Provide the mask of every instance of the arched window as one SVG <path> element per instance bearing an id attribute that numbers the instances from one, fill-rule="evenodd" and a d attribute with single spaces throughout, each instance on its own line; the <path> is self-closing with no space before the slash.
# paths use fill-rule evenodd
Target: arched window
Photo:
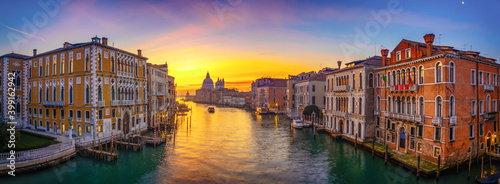
<path id="1" fill-rule="evenodd" d="M 391 112 L 391 98 L 389 95 L 387 102 L 387 108 L 388 106 L 387 111 L 390 112 Z"/>
<path id="2" fill-rule="evenodd" d="M 439 95 L 436 99 L 436 115 L 434 116 L 438 117 L 442 117 L 442 99 Z"/>
<path id="3" fill-rule="evenodd" d="M 397 80 L 395 84 L 396 85 L 401 85 L 402 84 L 401 81 L 401 72 L 399 69 L 397 72 Z"/>
<path id="4" fill-rule="evenodd" d="M 392 84 L 390 85 L 397 85 L 397 83 L 396 80 L 397 82 L 396 77 L 396 73 L 394 70 L 392 73 Z"/>
<path id="5" fill-rule="evenodd" d="M 452 62 L 450 62 L 450 82 L 456 82 L 454 80 L 455 76 L 454 71 L 455 73 L 454 67 L 454 63 Z"/>
<path id="6" fill-rule="evenodd" d="M 442 72 L 442 67 L 441 62 L 438 62 L 435 67 L 436 82 L 441 82 L 442 80 L 442 74 L 441 76 Z"/>
<path id="7" fill-rule="evenodd" d="M 90 103 L 90 90 L 89 85 L 86 85 L 85 94 L 85 103 L 88 104 Z"/>
<path id="8" fill-rule="evenodd" d="M 74 87 L 70 86 L 69 93 L 69 103 L 72 104 L 73 102 L 73 88 Z"/>
<path id="9" fill-rule="evenodd" d="M 330 90 L 330 79 L 327 79 L 327 90 Z"/>
<path id="10" fill-rule="evenodd" d="M 42 97 L 43 97 L 42 93 L 42 89 L 40 87 L 39 92 L 38 100 L 39 98 L 39 103 L 42 103 Z"/>
<path id="11" fill-rule="evenodd" d="M 424 73 L 423 66 L 420 66 L 419 69 L 419 78 L 418 82 L 419 84 L 423 84 L 424 82 L 423 77 L 424 79 Z"/>
<path id="12" fill-rule="evenodd" d="M 355 107 L 355 98 L 352 98 L 351 111 L 353 113 L 354 113 Z"/>
<path id="13" fill-rule="evenodd" d="M 411 104 L 410 97 L 407 97 L 406 103 L 407 109 L 406 107 L 406 112 L 405 113 L 407 114 L 411 114 Z"/>
<path id="14" fill-rule="evenodd" d="M 352 77 L 352 88 L 355 89 L 356 87 L 356 82 L 355 84 L 356 80 L 355 77 L 356 79 L 355 74 L 353 74 Z"/>
<path id="15" fill-rule="evenodd" d="M 49 89 L 50 88 L 46 87 L 46 91 L 45 98 L 46 101 L 49 101 Z"/>
<path id="16" fill-rule="evenodd" d="M 416 110 L 417 112 L 416 105 L 416 99 L 414 96 L 412 99 L 412 114 L 415 115 L 416 115 Z"/>
<path id="17" fill-rule="evenodd" d="M 362 79 L 363 77 L 361 72 L 359 75 L 359 88 L 362 89 L 363 87 L 362 88 L 363 82 L 362 84 L 363 80 Z M 372 82 L 373 84 L 373 75 L 370 81 L 370 87 L 373 87 Z"/>
<path id="18" fill-rule="evenodd" d="M 380 107 L 381 103 L 380 102 L 381 100 L 379 95 L 377 98 L 377 108 L 380 112 L 381 106 Z"/>
<path id="19" fill-rule="evenodd" d="M 32 91 L 33 90 L 29 89 L 29 94 L 28 92 L 29 98 L 28 96 L 29 102 L 30 104 L 32 101 Z"/>
<path id="20" fill-rule="evenodd" d="M 57 92 L 56 94 L 56 88 L 54 85 L 53 90 L 53 94 L 52 99 L 53 101 L 57 101 L 56 96 Z"/>
<path id="21" fill-rule="evenodd" d="M 376 82 L 376 87 L 380 87 L 380 73 L 377 73 Z"/>
<path id="22" fill-rule="evenodd" d="M 64 60 L 61 60 L 60 71 L 61 74 L 64 74 L 65 70 L 64 72 L 64 67 L 65 63 Z"/>
<path id="23" fill-rule="evenodd" d="M 113 56 L 111 56 L 111 62 L 112 72 L 115 72 L 115 61 Z"/>
<path id="24" fill-rule="evenodd" d="M 64 101 L 64 86 L 61 86 L 60 100 L 60 101 Z"/>
<path id="25" fill-rule="evenodd" d="M 57 65 L 56 60 L 54 60 L 53 63 L 53 75 L 56 75 L 57 71 L 56 73 L 56 63 Z"/>
<path id="26" fill-rule="evenodd" d="M 89 59 L 88 53 L 85 60 L 85 71 L 88 71 L 89 69 L 89 64 L 90 66 Z"/>
<path id="27" fill-rule="evenodd" d="M 70 58 L 69 67 L 69 72 L 72 73 L 73 71 L 73 58 Z"/>
<path id="28" fill-rule="evenodd" d="M 486 102 L 487 106 L 487 111 L 488 113 L 491 112 L 491 98 L 488 94 L 487 96 Z"/>
<path id="29" fill-rule="evenodd" d="M 111 99 L 114 100 L 115 100 L 115 90 L 114 85 L 111 90 Z"/>
<path id="30" fill-rule="evenodd" d="M 455 109 L 455 101 L 454 96 L 451 96 L 450 99 L 450 104 L 449 102 L 450 106 L 449 108 L 450 110 L 449 115 L 450 117 L 455 116 L 455 111 L 454 113 Z"/>
<path id="31" fill-rule="evenodd" d="M 424 114 L 424 98 L 422 97 L 420 97 L 419 102 L 419 115 L 423 116 Z"/>
<path id="32" fill-rule="evenodd" d="M 49 75 L 49 71 L 50 65 L 49 67 L 49 62 L 47 59 L 46 63 L 46 67 L 45 76 L 48 76 Z"/>
<path id="33" fill-rule="evenodd" d="M 408 84 L 406 82 L 407 78 L 406 75 L 406 71 L 403 69 L 402 68 L 402 73 L 401 84 Z"/>
<path id="34" fill-rule="evenodd" d="M 98 87 L 98 101 L 102 101 L 102 89 L 100 85 Z"/>
<path id="35" fill-rule="evenodd" d="M 357 110 L 359 110 L 359 114 L 362 114 L 362 98 L 359 98 L 359 106 L 358 104 L 359 109 Z"/>
<path id="36" fill-rule="evenodd" d="M 102 54 L 98 53 L 98 65 L 99 71 L 102 71 L 102 62 L 101 55 Z"/>
<path id="37" fill-rule="evenodd" d="M 415 84 L 416 83 L 415 79 L 416 75 L 415 67 L 413 67 L 411 73 L 411 78 L 413 83 Z"/>

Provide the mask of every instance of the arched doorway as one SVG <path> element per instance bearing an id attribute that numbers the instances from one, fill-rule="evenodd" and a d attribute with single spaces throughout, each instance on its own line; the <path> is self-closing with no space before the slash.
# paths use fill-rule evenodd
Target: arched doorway
<path id="1" fill-rule="evenodd" d="M 128 134 L 129 132 L 129 128 L 130 116 L 128 112 L 125 112 L 124 116 L 123 117 L 123 132 L 124 134 Z"/>
<path id="2" fill-rule="evenodd" d="M 405 145 L 406 141 L 406 137 L 404 128 L 402 126 L 400 130 L 399 143 L 399 147 L 403 149 L 406 149 Z"/>
<path id="3" fill-rule="evenodd" d="M 486 141 L 487 147 L 486 146 L 487 150 L 486 150 L 488 153 L 491 149 L 491 144 L 492 146 L 491 142 L 492 138 L 491 140 L 491 134 L 489 131 L 486 137 Z"/>

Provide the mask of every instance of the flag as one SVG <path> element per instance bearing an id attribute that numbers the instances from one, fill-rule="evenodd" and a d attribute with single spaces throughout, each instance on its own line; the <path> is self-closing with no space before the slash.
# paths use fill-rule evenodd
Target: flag
<path id="1" fill-rule="evenodd" d="M 383 73 L 382 78 L 385 83 L 386 81 L 386 77 Z"/>
<path id="2" fill-rule="evenodd" d="M 408 81 L 410 82 L 408 82 L 411 87 L 413 84 L 414 84 L 411 77 L 410 76 L 409 74 L 408 76 Z"/>

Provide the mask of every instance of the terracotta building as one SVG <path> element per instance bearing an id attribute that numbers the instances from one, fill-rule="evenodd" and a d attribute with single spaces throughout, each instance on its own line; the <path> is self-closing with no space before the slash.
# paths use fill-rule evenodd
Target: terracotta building
<path id="1" fill-rule="evenodd" d="M 424 38 L 425 43 L 403 39 L 390 53 L 390 59 L 388 59 L 389 53 L 387 49 L 382 50 L 383 66 L 375 70 L 375 94 L 376 136 L 379 142 L 385 142 L 392 148 L 411 155 L 421 155 L 424 159 L 437 162 L 439 155 L 445 163 L 452 163 L 457 160 L 462 160 L 471 155 L 473 156 L 494 150 L 497 141 L 498 117 L 497 113 L 499 92 L 498 87 L 500 65 L 493 59 L 480 56 L 479 52 L 459 50 L 449 46 L 438 46 L 433 44 L 434 34 L 426 34 Z"/>

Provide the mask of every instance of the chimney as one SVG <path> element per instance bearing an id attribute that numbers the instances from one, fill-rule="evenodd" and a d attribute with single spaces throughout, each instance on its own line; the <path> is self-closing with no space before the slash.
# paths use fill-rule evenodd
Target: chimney
<path id="1" fill-rule="evenodd" d="M 37 49 L 33 49 L 33 56 L 36 56 L 37 54 Z"/>
<path id="2" fill-rule="evenodd" d="M 138 55 L 141 56 L 142 56 L 142 50 L 138 49 Z"/>
<path id="3" fill-rule="evenodd" d="M 108 38 L 104 37 L 102 37 L 102 44 L 107 45 Z"/>
<path id="4" fill-rule="evenodd" d="M 342 61 L 337 61 L 338 67 L 338 69 L 340 69 Z"/>
<path id="5" fill-rule="evenodd" d="M 66 42 L 63 44 L 63 48 L 68 48 L 69 44 L 70 43 Z"/>
<path id="6" fill-rule="evenodd" d="M 426 41 L 427 49 L 427 57 L 431 56 L 432 55 L 433 47 L 433 43 L 435 36 L 435 35 L 431 33 L 432 34 L 426 34 L 424 37 L 425 43 Z"/>
<path id="7" fill-rule="evenodd" d="M 387 59 L 388 53 L 388 49 L 383 49 L 381 50 L 382 60 L 382 66 L 386 66 L 388 63 Z"/>

